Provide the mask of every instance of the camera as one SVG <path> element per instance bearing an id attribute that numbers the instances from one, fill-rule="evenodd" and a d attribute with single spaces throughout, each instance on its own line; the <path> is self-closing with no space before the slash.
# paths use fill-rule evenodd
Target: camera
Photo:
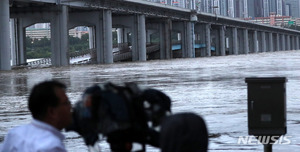
<path id="1" fill-rule="evenodd" d="M 73 121 L 71 125 L 65 129 L 68 131 L 74 131 L 80 134 L 84 139 L 86 145 L 94 145 L 98 140 L 99 135 L 104 136 L 109 144 L 112 151 L 120 152 L 120 151 L 124 152 L 131 151 L 132 147 L 132 143 L 138 143 L 142 145 L 142 151 L 145 151 L 145 145 L 149 144 L 155 147 L 159 147 L 159 129 L 161 123 L 165 117 L 171 114 L 171 99 L 165 94 L 158 90 L 150 88 L 143 88 L 134 83 L 125 83 L 122 87 L 109 82 L 102 85 L 94 85 L 86 89 L 83 94 L 81 100 L 77 102 L 73 108 Z"/>

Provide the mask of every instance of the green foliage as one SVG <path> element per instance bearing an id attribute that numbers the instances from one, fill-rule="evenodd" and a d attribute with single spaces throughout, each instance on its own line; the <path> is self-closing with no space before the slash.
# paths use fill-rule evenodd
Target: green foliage
<path id="1" fill-rule="evenodd" d="M 50 40 L 45 37 L 39 40 L 37 39 L 31 39 L 30 37 L 26 37 L 26 54 L 28 59 L 37 58 L 49 58 L 51 55 L 50 47 L 51 43 Z"/>
<path id="2" fill-rule="evenodd" d="M 26 37 L 26 54 L 28 59 L 39 58 L 50 58 L 51 56 L 51 41 L 45 37 L 39 40 L 40 39 L 33 39 L 29 37 Z M 81 38 L 73 37 L 69 36 L 69 51 L 70 53 L 74 52 L 78 52 L 86 50 L 89 48 L 89 36 L 88 34 L 84 34 Z"/>
<path id="3" fill-rule="evenodd" d="M 153 33 L 150 38 L 152 40 L 149 40 L 153 43 L 157 43 L 160 42 L 159 33 L 158 31 L 157 33 Z M 176 32 L 172 32 L 171 35 L 171 40 L 173 41 L 177 41 L 178 37 L 177 36 L 178 33 Z"/>
<path id="4" fill-rule="evenodd" d="M 88 49 L 89 47 L 89 35 L 87 34 L 83 34 L 81 38 L 75 37 L 73 37 L 69 36 L 69 51 L 70 53 L 83 51 Z"/>

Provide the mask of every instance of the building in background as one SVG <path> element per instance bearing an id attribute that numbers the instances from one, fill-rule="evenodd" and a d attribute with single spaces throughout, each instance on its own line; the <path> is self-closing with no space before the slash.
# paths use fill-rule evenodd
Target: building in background
<path id="1" fill-rule="evenodd" d="M 229 16 L 228 11 L 228 0 L 220 0 L 220 15 L 225 16 Z"/>
<path id="2" fill-rule="evenodd" d="M 300 9 L 299 11 L 300 5 L 300 1 L 298 0 L 285 0 L 286 12 L 287 14 L 285 15 L 290 16 L 297 18 L 299 18 L 300 16 Z"/>
<path id="3" fill-rule="evenodd" d="M 51 38 L 50 25 L 51 27 L 50 23 L 37 23 L 39 24 L 35 24 L 26 28 L 26 36 L 27 36 L 34 39 L 41 39 L 45 37 L 49 39 Z M 69 30 L 69 35 L 73 37 L 76 37 L 81 38 L 82 35 L 87 34 L 88 34 L 88 27 L 83 26 L 79 26 Z"/>
<path id="4" fill-rule="evenodd" d="M 235 12 L 235 17 L 240 18 L 248 18 L 248 5 L 247 0 L 234 0 Z"/>
<path id="5" fill-rule="evenodd" d="M 270 11 L 269 4 L 269 0 L 263 0 L 263 16 L 261 17 L 269 17 Z"/>
<path id="6" fill-rule="evenodd" d="M 277 15 L 281 16 L 285 15 L 283 13 L 283 1 L 281 0 L 276 0 L 276 10 L 275 11 Z"/>
<path id="7" fill-rule="evenodd" d="M 235 6 L 234 8 L 235 4 L 234 6 L 234 0 L 228 0 L 228 9 L 227 13 L 228 11 L 228 16 L 231 17 L 235 17 Z"/>
<path id="8" fill-rule="evenodd" d="M 276 16 L 275 14 L 271 14 L 270 17 L 259 17 L 244 19 L 254 23 L 258 23 L 270 25 L 284 27 L 288 27 L 293 25 L 300 26 L 300 19 L 298 18 L 294 18 L 290 16 Z"/>

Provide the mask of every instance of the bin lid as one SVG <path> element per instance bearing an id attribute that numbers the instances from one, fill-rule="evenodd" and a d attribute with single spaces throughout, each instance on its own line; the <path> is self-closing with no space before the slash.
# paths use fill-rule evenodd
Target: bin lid
<path id="1" fill-rule="evenodd" d="M 249 78 L 245 78 L 245 82 L 248 83 L 283 83 L 287 82 L 287 78 L 285 77 L 247 77 Z"/>

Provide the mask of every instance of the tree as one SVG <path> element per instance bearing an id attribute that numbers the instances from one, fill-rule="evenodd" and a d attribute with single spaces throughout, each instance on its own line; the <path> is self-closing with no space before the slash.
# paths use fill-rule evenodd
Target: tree
<path id="1" fill-rule="evenodd" d="M 41 39 L 33 39 L 29 37 L 26 37 L 26 44 L 25 42 L 26 50 L 26 54 L 28 59 L 37 58 L 50 58 L 51 56 L 51 40 L 45 37 Z M 89 48 L 89 36 L 88 34 L 84 34 L 81 38 L 69 36 L 69 53 L 76 52 L 78 52 L 86 50 Z"/>

